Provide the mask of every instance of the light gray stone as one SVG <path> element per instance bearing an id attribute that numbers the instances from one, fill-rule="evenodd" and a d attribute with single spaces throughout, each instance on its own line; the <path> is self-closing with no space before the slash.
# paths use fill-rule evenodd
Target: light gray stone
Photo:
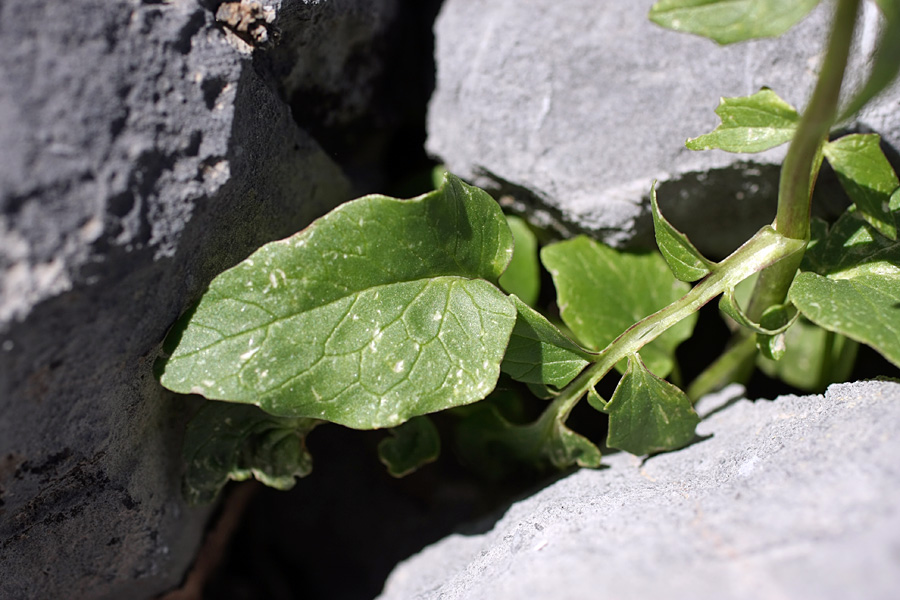
<path id="1" fill-rule="evenodd" d="M 657 178 L 662 211 L 706 252 L 721 257 L 773 219 L 779 167 L 785 147 L 754 155 L 735 155 L 719 151 L 693 152 L 684 148 L 684 140 L 712 130 L 719 122 L 714 112 L 721 96 L 745 96 L 767 85 L 796 107 L 802 107 L 810 94 L 827 31 L 832 2 L 825 2 L 784 37 L 721 47 L 706 39 L 659 28 L 646 18 L 654 0 L 597 4 L 590 0 L 537 0 L 526 2 L 483 0 L 446 0 L 436 24 L 437 86 L 429 108 L 427 148 L 455 173 L 500 193 L 511 192 L 545 223 L 569 233 L 587 231 L 612 244 L 649 244 L 652 225 L 648 211 L 650 183 Z M 861 119 L 860 128 L 879 131 L 894 148 L 900 147 L 899 87 Z M 860 57 L 854 61 L 848 79 L 860 81 L 863 63 L 870 58 L 879 22 L 875 6 L 866 2 L 859 42 Z M 841 203 L 830 190 L 818 205 L 827 214 L 841 209 Z"/>
<path id="2" fill-rule="evenodd" d="M 198 297 L 212 277 L 266 242 L 293 233 L 352 194 L 351 185 L 339 167 L 295 121 L 281 93 L 269 58 L 214 21 L 219 1 L 116 0 L 6 0 L 0 3 L 0 286 L 0 598 L 145 598 L 178 584 L 194 554 L 209 510 L 187 509 L 180 496 L 180 448 L 184 422 L 191 406 L 161 388 L 151 370 L 168 327 Z M 311 33 L 300 20 L 273 21 L 296 57 L 305 52 L 290 41 L 300 36 L 308 54 L 322 65 L 342 42 L 365 45 L 366 36 L 381 39 L 386 21 L 373 19 L 371 28 L 357 27 L 350 38 L 341 32 L 341 15 L 352 10 L 358 23 L 364 23 L 362 2 L 266 2 L 287 15 L 302 13 L 318 24 Z M 340 89 L 339 74 L 329 71 L 329 90 Z M 359 82 L 343 81 L 344 89 L 355 89 Z"/>
<path id="3" fill-rule="evenodd" d="M 388 580 L 381 600 L 628 599 L 632 598 L 711 599 L 893 599 L 900 581 L 900 471 L 900 382 L 865 382 L 830 386 L 825 395 L 780 397 L 775 402 L 738 400 L 723 410 L 713 409 L 743 392 L 735 385 L 705 404 L 705 412 L 714 411 L 698 428 L 699 436 L 711 436 L 682 450 L 644 460 L 623 453 L 605 457 L 606 469 L 579 471 L 512 505 L 486 534 L 449 536 L 398 566 Z"/>

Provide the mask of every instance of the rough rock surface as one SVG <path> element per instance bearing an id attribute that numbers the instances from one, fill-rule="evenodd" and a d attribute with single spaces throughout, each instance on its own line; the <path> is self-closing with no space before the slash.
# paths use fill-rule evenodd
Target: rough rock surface
<path id="1" fill-rule="evenodd" d="M 6 0 L 0 4 L 0 281 L 0 598 L 144 598 L 176 585 L 192 559 L 208 511 L 185 508 L 179 491 L 181 434 L 188 407 L 159 386 L 151 369 L 168 326 L 197 298 L 210 279 L 266 241 L 289 235 L 352 194 L 342 170 L 297 123 L 280 95 L 267 59 L 214 20 L 219 1 L 105 0 Z M 303 12 L 318 25 L 300 44 L 322 64 L 329 65 L 329 49 L 383 36 L 384 19 L 342 38 L 340 11 L 384 13 L 395 1 L 342 3 L 288 1 L 265 3 L 288 15 Z M 274 19 L 286 47 L 292 47 L 292 23 Z M 345 56 L 331 66 L 339 72 Z M 345 88 L 359 89 L 351 77 Z"/>
<path id="2" fill-rule="evenodd" d="M 538 0 L 527 2 L 498 2 L 490 0 L 446 0 L 436 24 L 437 87 L 429 108 L 427 148 L 454 172 L 485 187 L 514 195 L 542 211 L 546 222 L 569 232 L 587 231 L 602 236 L 609 244 L 648 243 L 652 225 L 648 211 L 650 183 L 658 178 L 661 208 L 673 222 L 687 232 L 701 249 L 721 257 L 774 217 L 778 169 L 785 147 L 754 155 L 735 155 L 719 151 L 693 152 L 684 148 L 685 139 L 710 131 L 719 123 L 714 111 L 721 96 L 747 96 L 767 85 L 795 106 L 802 107 L 811 91 L 833 4 L 827 1 L 784 37 L 720 47 L 707 39 L 666 30 L 649 22 L 646 15 L 654 0 L 599 4 L 590 0 Z M 863 117 L 858 127 L 879 132 L 897 150 L 900 146 L 900 86 Z M 862 57 L 851 70 L 850 79 L 860 79 L 862 62 L 871 55 L 879 18 L 873 5 L 866 3 L 859 45 Z M 837 211 L 841 204 L 830 197 L 822 203 L 826 211 Z"/>
<path id="3" fill-rule="evenodd" d="M 773 402 L 740 400 L 717 413 L 712 406 L 742 393 L 735 385 L 704 406 L 715 412 L 702 423 L 697 433 L 708 438 L 682 450 L 644 460 L 623 453 L 606 457 L 607 470 L 580 470 L 510 507 L 489 532 L 473 536 L 452 535 L 398 566 L 386 584 L 381 600 L 579 599 L 616 598 L 841 599 L 851 597 L 884 600 L 895 598 L 900 579 L 900 472 L 900 382 L 865 382 L 833 385 L 824 396 L 782 397 Z"/>

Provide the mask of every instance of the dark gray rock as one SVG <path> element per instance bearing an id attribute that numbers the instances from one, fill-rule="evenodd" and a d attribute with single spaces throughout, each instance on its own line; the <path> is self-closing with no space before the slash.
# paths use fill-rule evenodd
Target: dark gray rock
<path id="1" fill-rule="evenodd" d="M 181 434 L 189 406 L 160 387 L 151 370 L 168 327 L 200 294 L 210 279 L 267 241 L 289 235 L 351 195 L 351 186 L 339 167 L 294 120 L 265 55 L 214 20 L 219 1 L 173 2 L 159 0 L 4 0 L 0 8 L 0 286 L 0 598 L 144 598 L 176 585 L 192 559 L 208 511 L 185 508 L 179 491 Z M 312 34 L 290 19 L 265 24 L 299 57 L 308 51 L 339 88 L 341 59 L 329 65 L 329 52 L 349 39 L 340 32 L 341 11 L 358 15 L 352 43 L 383 35 L 384 22 L 373 19 L 367 32 L 358 2 L 292 2 L 270 3 L 288 15 L 302 12 L 318 24 Z M 304 43 L 291 46 L 299 30 Z M 345 89 L 357 89 L 351 77 Z"/>
<path id="2" fill-rule="evenodd" d="M 652 226 L 648 212 L 650 183 L 658 178 L 661 207 L 671 220 L 690 235 L 701 249 L 722 256 L 774 218 L 777 178 L 785 147 L 754 155 L 732 155 L 720 151 L 692 152 L 683 147 L 685 139 L 710 131 L 719 123 L 714 111 L 721 96 L 744 96 L 768 86 L 794 105 L 802 108 L 811 90 L 828 26 L 832 3 L 825 3 L 784 37 L 721 47 L 708 40 L 659 28 L 645 18 L 654 0 L 609 4 L 580 0 L 538 0 L 527 2 L 494 2 L 486 0 L 446 0 L 436 24 L 437 86 L 429 109 L 427 150 L 444 160 L 451 171 L 498 192 L 512 192 L 548 224 L 569 232 L 588 231 L 613 244 L 648 244 Z M 900 147 L 899 87 L 860 126 L 880 131 L 895 148 Z M 851 81 L 861 78 L 863 62 L 870 57 L 878 21 L 875 7 L 866 2 L 860 56 L 850 71 Z M 821 202 L 825 211 L 840 211 L 840 203 L 829 197 Z"/>
<path id="3" fill-rule="evenodd" d="M 398 566 L 386 584 L 382 599 L 422 600 L 660 598 L 684 599 L 841 598 L 893 599 L 900 581 L 900 457 L 900 384 L 886 381 L 833 385 L 824 396 L 782 397 L 773 402 L 740 400 L 708 417 L 699 427 L 700 436 L 711 436 L 683 450 L 645 460 L 619 453 L 605 458 L 606 470 L 580 470 L 509 508 L 489 532 L 480 535 L 448 537 Z M 737 385 L 706 401 L 707 412 L 743 392 Z"/>

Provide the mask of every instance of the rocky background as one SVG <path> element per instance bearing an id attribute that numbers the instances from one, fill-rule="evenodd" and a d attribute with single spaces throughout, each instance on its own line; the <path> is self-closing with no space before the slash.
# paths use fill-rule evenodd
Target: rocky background
<path id="1" fill-rule="evenodd" d="M 659 179 L 662 210 L 712 256 L 722 255 L 772 217 L 780 149 L 752 157 L 686 151 L 683 140 L 715 127 L 718 96 L 751 94 L 765 84 L 799 107 L 810 91 L 828 18 L 827 2 L 784 38 L 720 48 L 711 42 L 658 29 L 644 19 L 652 0 L 602 7 L 586 0 L 446 1 L 273 0 L 227 3 L 215 0 L 1 0 L 0 5 L 0 598 L 149 598 L 178 586 L 195 556 L 212 509 L 186 508 L 179 491 L 181 434 L 194 404 L 160 388 L 151 370 L 168 327 L 200 295 L 211 278 L 268 241 L 291 234 L 342 201 L 365 192 L 419 193 L 414 180 L 431 165 L 424 149 L 456 173 L 501 194 L 514 194 L 513 208 L 563 235 L 587 230 L 614 244 L 646 245 L 650 228 L 647 197 L 652 179 Z M 225 561 L 235 578 L 218 581 L 220 599 L 255 577 L 269 583 L 240 597 L 295 597 L 295 584 L 312 598 L 373 597 L 393 563 L 448 532 L 493 502 L 461 478 L 438 484 L 428 476 L 404 488 L 346 457 L 354 443 L 372 455 L 369 439 L 349 443 L 338 433 L 321 441 L 322 454 L 338 455 L 332 468 L 326 460 L 291 495 L 261 495 L 247 515 L 264 515 L 276 506 L 295 524 L 249 516 L 236 540 L 264 559 L 249 567 Z M 847 502 L 803 504 L 821 518 L 802 525 L 810 536 L 797 547 L 790 536 L 699 540 L 687 551 L 701 558 L 712 543 L 742 560 L 763 545 L 783 554 L 816 552 L 814 541 L 826 537 L 831 545 L 802 575 L 845 552 L 868 551 L 844 569 L 850 582 L 869 585 L 874 598 L 889 583 L 882 574 L 899 568 L 896 504 L 898 448 L 886 444 L 889 426 L 897 421 L 897 387 L 858 385 L 838 387 L 826 396 L 724 410 L 722 416 L 751 411 L 762 424 L 831 403 L 837 408 L 801 427 L 778 430 L 788 450 L 774 459 L 767 439 L 737 430 L 732 441 L 759 457 L 752 488 L 799 486 L 821 496 L 849 493 L 821 468 L 778 480 L 785 457 L 822 465 L 840 455 L 848 471 L 864 471 L 851 489 L 864 496 L 857 520 L 847 520 Z M 635 484 L 642 472 L 624 456 L 610 458 L 611 470 L 577 474 L 529 501 L 483 540 L 441 545 L 456 557 L 439 569 L 415 561 L 416 577 L 404 566 L 390 579 L 386 597 L 478 597 L 522 597 L 495 574 L 517 553 L 491 549 L 498 540 L 517 539 L 538 553 L 537 533 L 516 534 L 532 508 L 559 491 L 567 508 L 550 530 L 569 537 L 583 513 L 603 530 L 615 509 L 607 496 L 611 476 L 623 503 L 654 507 L 686 485 L 686 473 L 661 469 L 683 459 L 686 471 L 737 452 L 718 437 L 670 457 L 658 457 L 660 487 Z M 883 134 L 887 156 L 900 165 L 900 90 L 894 88 L 847 128 Z M 720 497 L 714 527 L 752 522 L 753 506 Z M 870 56 L 878 22 L 874 7 L 867 1 L 854 78 Z M 803 441 L 856 413 L 839 445 Z M 637 549 L 615 564 L 643 577 L 662 574 L 642 570 Z M 822 207 L 827 214 L 841 210 L 824 173 Z M 734 460 L 719 478 L 736 481 L 745 462 Z M 750 573 L 769 574 L 774 559 L 759 559 Z M 683 520 L 695 505 L 685 499 L 671 509 Z M 490 576 L 491 584 L 459 579 L 462 571 Z M 794 496 L 773 493 L 761 499 L 774 505 Z M 779 517 L 785 523 L 808 513 L 802 507 Z M 712 487 L 708 470 L 692 486 Z"/>

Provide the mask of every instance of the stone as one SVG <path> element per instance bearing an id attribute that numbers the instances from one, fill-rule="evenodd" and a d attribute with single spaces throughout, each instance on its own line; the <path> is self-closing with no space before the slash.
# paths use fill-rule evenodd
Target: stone
<path id="1" fill-rule="evenodd" d="M 497 193 L 513 195 L 532 220 L 570 235 L 584 231 L 614 245 L 649 246 L 652 234 L 648 195 L 653 181 L 657 180 L 661 208 L 671 221 L 686 232 L 700 249 L 719 259 L 774 218 L 778 174 L 785 147 L 758 154 L 730 154 L 720 151 L 692 152 L 683 147 L 685 140 L 715 129 L 719 119 L 713 112 L 722 96 L 745 96 L 767 85 L 796 107 L 803 107 L 810 93 L 827 32 L 832 3 L 824 3 L 783 37 L 721 47 L 709 40 L 660 28 L 646 18 L 654 0 L 603 5 L 589 0 L 537 0 L 529 2 L 492 2 L 488 0 L 446 0 L 436 23 L 437 85 L 429 108 L 427 149 L 455 173 Z M 894 149 L 900 148 L 900 85 L 874 105 L 852 128 L 880 132 Z M 875 5 L 865 3 L 857 58 L 851 64 L 848 80 L 858 82 L 871 55 L 879 21 Z M 837 214 L 846 203 L 832 186 L 816 204 L 825 216 Z"/>
<path id="2" fill-rule="evenodd" d="M 900 424 L 900 382 L 870 381 L 831 386 L 824 395 L 780 397 L 774 401 L 739 399 L 743 389 L 735 385 L 706 400 L 700 411 L 709 415 L 697 430 L 701 440 L 679 451 L 643 459 L 620 453 L 605 457 L 606 469 L 577 471 L 512 506 L 483 534 L 449 536 L 399 565 L 388 579 L 381 600 L 465 600 L 619 598 L 840 599 L 850 597 L 884 600 L 895 598 L 900 570 L 900 444 L 896 432 Z"/>
<path id="3" fill-rule="evenodd" d="M 316 140 L 297 124 L 264 51 L 235 47 L 227 26 L 215 20 L 218 1 L 174 2 L 163 0 L 5 0 L 0 6 L 0 294 L 0 598 L 146 598 L 177 585 L 191 561 L 210 510 L 185 507 L 180 494 L 180 448 L 184 422 L 195 405 L 162 389 L 152 371 L 168 328 L 199 296 L 213 276 L 241 260 L 262 243 L 290 235 L 353 194 L 353 185 Z M 317 57 L 339 90 L 341 60 L 328 63 L 328 50 L 342 43 L 341 17 L 352 11 L 359 26 L 352 32 L 355 45 L 383 37 L 388 20 L 376 21 L 366 31 L 361 2 L 261 2 L 264 11 L 248 30 L 250 42 L 270 44 L 277 28 L 294 55 Z M 301 29 L 304 21 L 276 16 L 282 11 L 288 17 L 302 13 L 317 23 L 313 33 Z M 301 32 L 304 49 L 289 45 Z M 393 2 L 371 3 L 374 12 Z"/>

